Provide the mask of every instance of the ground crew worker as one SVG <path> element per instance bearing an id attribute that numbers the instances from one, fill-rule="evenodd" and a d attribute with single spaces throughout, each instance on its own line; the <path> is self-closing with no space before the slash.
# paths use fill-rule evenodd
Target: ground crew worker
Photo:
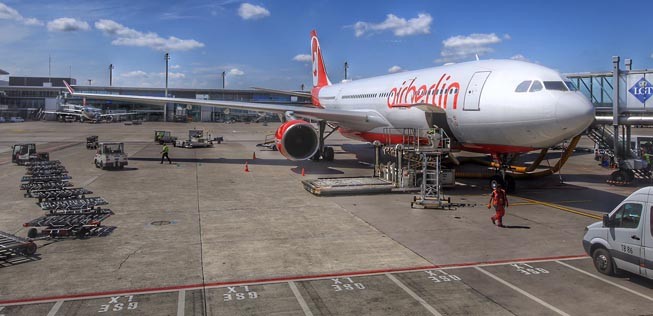
<path id="1" fill-rule="evenodd" d="M 497 183 L 496 186 L 493 186 L 493 191 L 491 194 L 490 200 L 488 204 L 488 209 L 494 206 L 495 210 L 495 215 L 491 217 L 492 224 L 497 224 L 498 221 L 498 227 L 504 227 L 503 222 L 502 224 L 502 219 L 505 215 L 505 207 L 508 207 L 508 202 L 507 195 L 504 189 L 502 189 L 500 184 Z"/>
<path id="2" fill-rule="evenodd" d="M 161 158 L 161 162 L 159 163 L 163 164 L 164 158 L 168 158 L 167 159 L 170 165 L 171 163 L 171 161 L 168 155 L 169 151 L 169 148 L 167 144 L 164 144 L 161 152 L 162 156 Z"/>

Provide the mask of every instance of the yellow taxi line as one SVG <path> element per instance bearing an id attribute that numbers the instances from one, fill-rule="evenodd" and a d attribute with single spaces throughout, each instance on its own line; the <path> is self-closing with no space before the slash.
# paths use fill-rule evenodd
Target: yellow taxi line
<path id="1" fill-rule="evenodd" d="M 515 203 L 510 203 L 510 205 L 518 206 L 529 205 L 534 205 L 539 204 L 541 203 L 529 202 L 517 202 Z M 568 201 L 561 201 L 561 203 L 579 203 L 590 202 L 590 200 L 572 200 Z"/>
<path id="2" fill-rule="evenodd" d="M 530 199 L 521 197 L 519 197 L 519 198 L 528 202 L 528 203 L 541 205 L 561 210 L 567 212 L 599 220 L 603 219 L 602 218 L 602 217 L 598 215 L 585 212 L 576 210 L 563 206 L 557 204 L 540 201 Z M 512 203 L 512 205 L 517 205 L 516 203 Z M 527 204 L 522 204 L 525 205 Z"/>

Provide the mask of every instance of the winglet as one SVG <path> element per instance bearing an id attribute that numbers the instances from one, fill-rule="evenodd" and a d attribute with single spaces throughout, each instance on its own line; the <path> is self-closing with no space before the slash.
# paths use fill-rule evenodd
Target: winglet
<path id="1" fill-rule="evenodd" d="M 74 94 L 74 91 L 72 87 L 64 80 L 63 82 L 70 94 Z"/>

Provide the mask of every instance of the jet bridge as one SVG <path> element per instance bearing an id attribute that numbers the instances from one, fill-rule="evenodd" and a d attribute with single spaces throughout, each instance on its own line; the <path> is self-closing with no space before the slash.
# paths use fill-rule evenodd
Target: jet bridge
<path id="1" fill-rule="evenodd" d="M 632 126 L 653 126 L 653 70 L 646 69 L 640 70 L 632 70 L 632 59 L 625 59 L 625 70 L 620 67 L 620 56 L 613 56 L 612 61 L 613 67 L 612 72 L 578 73 L 565 75 L 592 101 L 596 109 L 596 119 L 594 124 L 588 129 L 587 134 L 600 148 L 607 148 L 607 154 L 613 157 L 618 169 L 610 176 L 609 183 L 618 184 L 628 184 L 636 178 L 652 181 L 651 168 L 647 162 L 643 160 L 640 154 L 640 148 L 632 148 Z"/>

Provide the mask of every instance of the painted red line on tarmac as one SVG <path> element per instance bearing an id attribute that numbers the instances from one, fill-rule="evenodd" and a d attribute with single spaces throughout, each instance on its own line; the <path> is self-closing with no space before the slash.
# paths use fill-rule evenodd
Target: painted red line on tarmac
<path id="1" fill-rule="evenodd" d="M 352 272 L 331 273 L 302 276 L 297 276 L 270 278 L 236 281 L 214 282 L 161 287 L 125 290 L 118 290 L 54 296 L 35 298 L 4 300 L 0 301 L 0 306 L 36 303 L 42 302 L 68 300 L 77 300 L 87 298 L 102 297 L 114 295 L 139 294 L 145 294 L 159 292 L 165 292 L 200 288 L 207 287 L 219 287 L 237 285 L 275 283 L 335 277 L 371 275 L 377 275 L 387 273 L 409 272 L 448 268 L 458 268 L 475 266 L 492 265 L 517 262 L 550 261 L 569 259 L 580 259 L 588 256 L 584 254 L 582 255 L 556 256 L 552 257 L 524 258 L 489 261 L 437 265 L 429 266 L 387 269 L 367 270 Z"/>

